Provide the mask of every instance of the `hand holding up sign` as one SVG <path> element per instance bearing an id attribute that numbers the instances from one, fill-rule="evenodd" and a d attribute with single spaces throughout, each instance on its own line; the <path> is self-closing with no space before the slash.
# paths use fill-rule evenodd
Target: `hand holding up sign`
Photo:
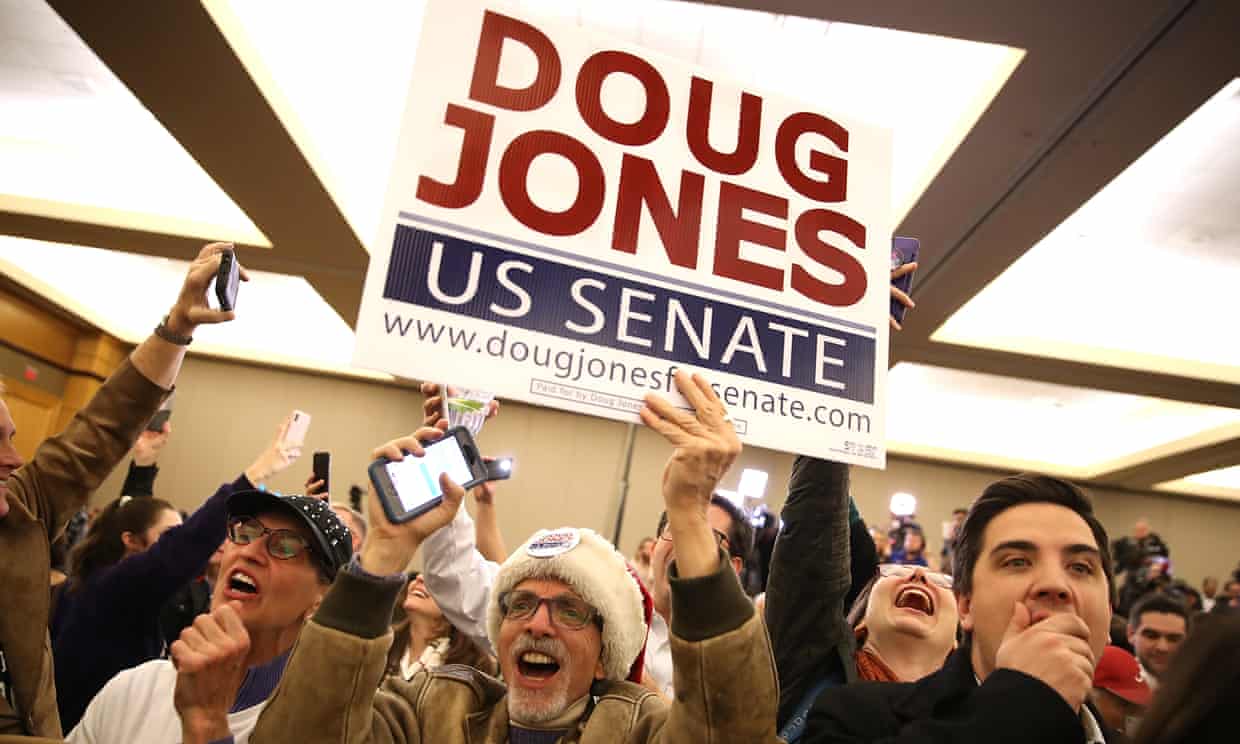
<path id="1" fill-rule="evenodd" d="M 674 373 L 677 388 L 693 408 L 694 412 L 686 412 L 655 394 L 648 394 L 640 414 L 643 423 L 658 432 L 675 448 L 665 467 L 663 478 L 663 493 L 667 510 L 670 533 L 676 545 L 676 559 L 679 575 L 684 578 L 707 575 L 719 568 L 718 547 L 707 519 L 707 508 L 717 485 L 741 451 L 741 444 L 724 406 L 708 382 L 700 374 L 691 375 L 681 370 Z"/>

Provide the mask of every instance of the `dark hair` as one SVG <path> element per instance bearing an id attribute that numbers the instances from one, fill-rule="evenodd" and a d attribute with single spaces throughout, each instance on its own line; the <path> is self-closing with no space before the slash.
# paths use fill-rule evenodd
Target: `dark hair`
<path id="1" fill-rule="evenodd" d="M 1096 517 L 1088 497 L 1074 484 L 1049 476 L 1033 474 L 1022 474 L 1002 479 L 988 486 L 971 507 L 957 534 L 953 568 L 956 593 L 963 597 L 972 593 L 973 572 L 982 550 L 984 533 L 989 523 L 997 516 L 1011 507 L 1031 503 L 1050 503 L 1070 509 L 1083 519 L 1089 527 L 1097 544 L 1109 590 L 1113 592 L 1113 570 L 1108 549 L 1109 543 L 1105 529 Z"/>
<path id="2" fill-rule="evenodd" d="M 497 662 L 493 656 L 483 650 L 468 636 L 460 631 L 454 626 L 448 624 L 449 645 L 443 656 L 443 664 L 459 664 L 469 666 L 491 676 L 497 676 L 499 671 Z M 410 644 L 410 622 L 407 618 L 393 627 L 393 642 L 387 657 L 386 676 L 399 675 L 401 671 L 400 663 Z"/>
<path id="3" fill-rule="evenodd" d="M 449 645 L 443 656 L 443 664 L 461 664 L 469 666 L 491 676 L 497 676 L 499 672 L 498 664 L 494 656 L 484 650 L 467 635 L 459 630 L 444 617 L 443 623 L 448 629 Z M 410 628 L 411 622 L 402 606 L 403 599 L 394 606 L 393 641 L 388 653 L 385 676 L 399 675 L 401 660 L 409 646 L 411 639 Z M 404 597 L 408 587 L 408 581 L 404 590 L 399 596 Z M 410 573 L 410 582 L 416 577 L 417 573 Z"/>
<path id="4" fill-rule="evenodd" d="M 1184 603 L 1172 597 L 1162 593 L 1152 592 L 1139 599 L 1134 605 L 1129 613 L 1128 622 L 1131 628 L 1139 628 L 1142 615 L 1146 613 L 1158 613 L 1178 615 L 1184 619 L 1186 627 L 1189 621 L 1189 613 Z"/>
<path id="5" fill-rule="evenodd" d="M 1240 616 L 1204 616 L 1174 656 L 1166 673 L 1160 679 L 1158 692 L 1142 721 L 1135 740 L 1137 744 L 1230 741 L 1235 737 L 1234 710 L 1240 706 Z"/>
<path id="6" fill-rule="evenodd" d="M 864 619 L 868 606 L 869 600 L 875 585 L 882 576 L 876 572 L 860 590 L 857 594 L 852 605 L 848 610 L 846 616 L 846 621 L 850 629 L 855 631 L 858 624 Z"/>
<path id="7" fill-rule="evenodd" d="M 727 513 L 731 521 L 731 525 L 727 531 L 729 556 L 736 558 L 740 558 L 744 564 L 748 564 L 753 544 L 753 528 L 743 511 L 730 500 L 715 492 L 711 497 L 710 504 L 718 507 Z M 663 535 L 668 519 L 666 510 L 660 516 L 657 528 L 656 535 Z"/>
<path id="8" fill-rule="evenodd" d="M 124 496 L 109 503 L 89 525 L 85 536 L 73 549 L 69 558 L 70 572 L 74 579 L 73 587 L 79 586 L 100 570 L 118 562 L 124 557 L 126 549 L 121 535 L 126 532 L 141 534 L 153 526 L 164 511 L 177 511 L 168 501 L 151 497 L 132 497 Z"/>

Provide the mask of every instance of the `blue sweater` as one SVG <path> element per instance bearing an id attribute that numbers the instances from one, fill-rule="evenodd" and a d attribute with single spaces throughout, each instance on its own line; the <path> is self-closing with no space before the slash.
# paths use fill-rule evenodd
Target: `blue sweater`
<path id="1" fill-rule="evenodd" d="M 244 474 L 231 484 L 225 484 L 184 523 L 165 532 L 148 550 L 130 556 L 94 574 L 85 583 L 69 587 L 59 601 L 51 628 L 58 704 L 63 729 L 68 732 L 77 724 L 92 699 L 116 673 L 164 655 L 164 643 L 159 624 L 160 609 L 177 590 L 203 572 L 210 558 L 226 536 L 227 500 L 234 491 L 253 489 Z"/>

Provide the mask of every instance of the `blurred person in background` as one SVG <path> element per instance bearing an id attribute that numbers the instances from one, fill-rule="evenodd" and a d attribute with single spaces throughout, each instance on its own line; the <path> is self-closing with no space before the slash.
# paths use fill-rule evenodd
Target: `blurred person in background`
<path id="1" fill-rule="evenodd" d="M 892 550 L 889 562 L 895 564 L 920 566 L 925 567 L 929 566 L 925 553 L 926 546 L 923 532 L 919 529 L 909 528 L 904 531 L 904 538 L 902 543 Z"/>
<path id="2" fill-rule="evenodd" d="M 1126 616 L 1136 601 L 1146 594 L 1161 588 L 1170 583 L 1169 548 L 1159 535 L 1151 530 L 1148 519 L 1142 517 L 1135 523 L 1132 534 L 1114 541 L 1111 547 L 1113 563 L 1116 567 L 1116 573 L 1124 576 L 1119 595 L 1118 611 Z"/>
<path id="3" fill-rule="evenodd" d="M 1153 593 L 1162 593 L 1171 589 L 1174 581 L 1171 575 L 1170 559 L 1162 556 L 1147 557 L 1141 568 L 1129 572 L 1119 594 L 1118 610 L 1123 614 L 1127 615 L 1141 598 Z"/>
<path id="4" fill-rule="evenodd" d="M 366 519 L 362 512 L 346 504 L 335 502 L 330 503 L 330 507 L 340 520 L 349 529 L 352 541 L 352 548 L 355 553 L 359 551 L 365 539 L 368 527 Z"/>
<path id="5" fill-rule="evenodd" d="M 763 593 L 769 579 L 770 565 L 774 544 L 779 532 L 779 521 L 777 516 L 768 509 L 766 505 L 762 503 L 758 508 L 751 522 L 754 527 L 754 547 L 752 565 L 753 586 L 751 590 L 757 593 Z"/>
<path id="6" fill-rule="evenodd" d="M 1135 658 L 1122 649 L 1109 645 L 1103 651 L 1102 657 L 1095 671 L 1090 699 L 1099 712 L 1105 725 L 1123 737 L 1120 741 L 1129 741 L 1137 730 L 1152 696 L 1152 691 Z"/>
<path id="7" fill-rule="evenodd" d="M 402 601 L 397 610 L 400 619 L 393 625 L 393 642 L 388 654 L 387 675 L 396 675 L 408 683 L 421 670 L 435 670 L 446 664 L 461 664 L 472 667 L 491 676 L 498 675 L 498 667 L 493 656 L 482 649 L 467 635 L 450 624 L 429 591 L 420 575 L 416 575 L 409 581 Z"/>
<path id="8" fill-rule="evenodd" d="M 1157 556 L 1169 559 L 1169 548 L 1159 535 L 1151 530 L 1148 518 L 1141 517 L 1134 525 L 1132 534 L 1118 539 L 1112 545 L 1113 558 L 1118 572 L 1134 571 L 1142 567 L 1148 558 Z"/>
<path id="9" fill-rule="evenodd" d="M 655 538 L 646 536 L 641 539 L 632 557 L 631 564 L 638 573 L 644 584 L 649 586 L 651 582 L 651 562 L 653 550 L 655 543 Z"/>
<path id="10" fill-rule="evenodd" d="M 1201 588 L 1202 602 L 1202 611 L 1207 612 L 1212 611 L 1215 604 L 1219 586 L 1218 579 L 1213 576 L 1208 576 L 1203 579 Z"/>
<path id="11" fill-rule="evenodd" d="M 940 571 L 951 576 L 954 559 L 956 537 L 968 510 L 964 508 L 955 508 L 952 513 L 952 518 L 945 526 L 943 538 L 943 544 L 940 555 Z"/>
<path id="12" fill-rule="evenodd" d="M 1175 579 L 1167 589 L 1166 594 L 1184 604 L 1189 613 L 1190 617 L 1198 613 L 1204 612 L 1202 596 L 1199 591 L 1181 579 Z"/>
<path id="13" fill-rule="evenodd" d="M 656 528 L 657 539 L 652 557 L 652 579 L 649 589 L 654 611 L 643 659 L 647 685 L 669 700 L 675 697 L 672 631 L 673 623 L 672 581 L 671 570 L 677 555 L 667 512 L 663 512 Z M 738 579 L 743 580 L 746 568 L 746 557 L 751 554 L 752 526 L 735 504 L 721 494 L 715 493 L 710 496 L 706 510 L 706 519 L 717 544 L 727 555 L 730 564 Z"/>
<path id="14" fill-rule="evenodd" d="M 1161 685 L 1137 731 L 1134 744 L 1231 744 L 1237 740 L 1236 710 L 1240 710 L 1240 617 L 1210 615 L 1202 620 L 1182 647 L 1161 681 Z"/>
<path id="15" fill-rule="evenodd" d="M 232 483 L 223 484 L 183 525 L 180 515 L 168 502 L 152 497 L 122 496 L 103 510 L 71 557 L 72 571 L 51 626 L 60 717 L 65 728 L 73 728 L 96 693 L 118 672 L 163 655 L 167 630 L 160 625 L 160 610 L 186 585 L 200 576 L 226 536 L 229 497 L 236 492 L 253 490 L 295 462 L 301 450 L 284 442 L 291 419 L 287 418 L 278 426 L 275 438 Z"/>
<path id="16" fill-rule="evenodd" d="M 1188 634 L 1189 614 L 1185 605 L 1172 597 L 1160 594 L 1150 594 L 1138 601 L 1134 606 L 1129 616 L 1128 633 L 1135 654 L 1152 689 L 1157 690 L 1161 679 Z"/>
<path id="17" fill-rule="evenodd" d="M 352 546 L 354 553 L 359 551 L 366 535 L 367 529 L 367 521 L 360 507 L 360 501 L 356 507 L 339 501 L 333 501 L 327 489 L 328 485 L 326 481 L 317 478 L 313 471 L 307 478 L 305 485 L 305 495 L 316 497 L 326 500 L 335 514 L 349 530 L 352 538 Z M 356 485 L 349 490 L 351 495 Z"/>
<path id="18" fill-rule="evenodd" d="M 1222 594 L 1217 598 L 1214 606 L 1210 613 L 1215 614 L 1240 614 L 1240 581 L 1232 579 L 1225 583 Z"/>
<path id="19" fill-rule="evenodd" d="M 29 463 L 24 463 L 14 445 L 15 426 L 6 404 L 0 399 L 0 557 L 0 593 L 6 604 L 0 615 L 0 703 L 0 733 L 58 738 L 62 731 L 57 710 L 51 647 L 48 635 L 50 568 L 48 551 L 66 525 L 128 451 L 174 385 L 187 347 L 198 325 L 230 321 L 235 313 L 212 309 L 207 302 L 207 290 L 219 269 L 222 253 L 233 246 L 224 242 L 206 245 L 190 265 L 177 298 L 151 337 L 140 343 L 61 433 L 42 442 Z M 249 279 L 243 268 L 241 279 Z"/>

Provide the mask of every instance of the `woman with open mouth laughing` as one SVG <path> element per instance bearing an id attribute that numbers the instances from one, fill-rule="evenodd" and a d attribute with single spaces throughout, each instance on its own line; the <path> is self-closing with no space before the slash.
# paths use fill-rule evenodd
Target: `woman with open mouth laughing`
<path id="1" fill-rule="evenodd" d="M 398 619 L 393 627 L 393 644 L 388 656 L 387 675 L 398 675 L 407 682 L 421 669 L 434 670 L 446 664 L 462 664 L 473 667 L 493 676 L 497 673 L 498 668 L 493 657 L 481 649 L 470 637 L 459 630 L 448 621 L 420 575 L 416 575 L 407 585 L 403 601 L 397 608 Z"/>
<path id="2" fill-rule="evenodd" d="M 952 590 L 952 577 L 915 566 L 884 564 L 879 566 L 879 572 L 861 592 L 848 616 L 858 647 L 855 655 L 858 679 L 876 681 L 914 681 L 939 669 L 955 645 L 959 620 L 956 600 Z"/>
<path id="3" fill-rule="evenodd" d="M 860 681 L 914 681 L 939 669 L 956 644 L 958 613 L 951 577 L 916 566 L 880 564 L 865 530 L 850 528 L 861 518 L 850 506 L 848 465 L 800 455 L 795 462 L 782 517 L 783 527 L 775 546 L 767 589 L 765 614 L 775 653 L 781 691 L 778 720 L 781 736 L 790 743 L 799 740 L 811 704 L 826 687 Z M 847 615 L 845 601 L 852 583 L 867 575 L 873 576 L 860 591 Z"/>

